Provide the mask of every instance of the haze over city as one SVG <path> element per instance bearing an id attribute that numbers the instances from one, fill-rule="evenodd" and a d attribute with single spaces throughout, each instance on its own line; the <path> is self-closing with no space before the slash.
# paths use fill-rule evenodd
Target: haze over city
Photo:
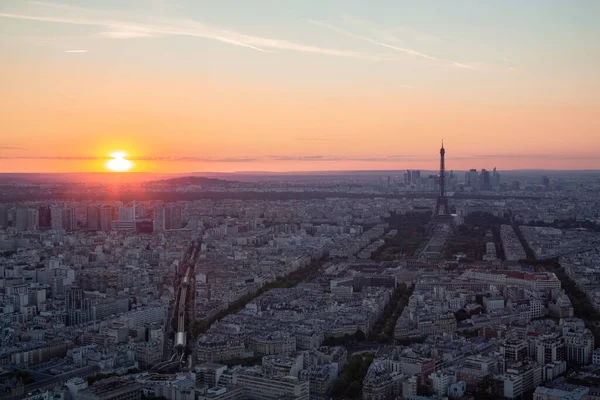
<path id="1" fill-rule="evenodd" d="M 598 2 L 501 1 L 420 2 L 398 1 L 233 1 L 64 1 L 48 2 L 5 0 L 0 5 L 0 81 L 2 86 L 0 129 L 0 171 L 5 172 L 106 172 L 111 152 L 124 152 L 133 165 L 125 170 L 170 173 L 194 171 L 291 171 L 432 168 L 437 156 L 431 149 L 446 141 L 453 170 L 485 166 L 503 169 L 600 169 L 596 148 L 600 148 L 599 121 L 594 115 L 600 107 Z"/>

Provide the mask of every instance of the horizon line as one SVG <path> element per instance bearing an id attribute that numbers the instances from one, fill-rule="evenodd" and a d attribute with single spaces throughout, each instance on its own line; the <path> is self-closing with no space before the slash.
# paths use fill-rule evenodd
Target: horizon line
<path id="1" fill-rule="evenodd" d="M 276 171 L 264 170 L 242 171 L 232 171 L 228 172 L 220 171 L 195 171 L 173 172 L 134 171 L 123 172 L 105 171 L 87 171 L 65 172 L 0 172 L 0 176 L 5 175 L 39 175 L 92 174 L 119 175 L 151 174 L 158 175 L 174 175 L 197 174 L 266 174 L 313 173 L 325 173 L 330 172 L 334 173 L 347 172 L 373 172 L 396 171 L 403 171 L 412 170 L 436 172 L 437 169 L 404 168 L 402 169 L 352 169 L 330 170 L 296 170 Z M 518 169 L 502 169 L 498 172 L 538 171 L 573 172 L 600 172 L 600 168 L 582 169 L 559 169 L 537 168 L 522 168 Z M 468 172 L 470 169 L 453 169 L 448 171 Z M 477 171 L 484 170 L 493 171 L 493 169 L 482 168 Z"/>

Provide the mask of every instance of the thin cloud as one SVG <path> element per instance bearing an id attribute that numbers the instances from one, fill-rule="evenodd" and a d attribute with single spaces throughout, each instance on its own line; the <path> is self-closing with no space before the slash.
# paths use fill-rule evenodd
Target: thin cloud
<path id="1" fill-rule="evenodd" d="M 19 151 L 26 150 L 26 148 L 24 147 L 9 145 L 0 145 L 0 150 L 15 151 Z"/>
<path id="2" fill-rule="evenodd" d="M 296 140 L 303 141 L 343 141 L 346 139 L 339 138 L 335 138 L 315 137 L 297 137 Z"/>
<path id="3" fill-rule="evenodd" d="M 360 27 L 367 27 L 381 38 L 387 42 L 402 42 L 402 40 L 393 33 L 401 32 L 403 34 L 407 34 L 420 41 L 433 42 L 440 42 L 444 40 L 444 38 L 431 34 L 418 31 L 410 27 L 395 27 L 391 29 L 383 29 L 371 21 L 344 14 L 342 14 L 341 18 L 343 22 L 349 24 Z"/>
<path id="4" fill-rule="evenodd" d="M 99 36 L 107 38 L 117 39 L 121 39 L 142 38 L 154 37 L 157 36 L 149 32 L 137 30 L 108 30 L 110 31 L 100 32 Z"/>
<path id="5" fill-rule="evenodd" d="M 393 156 L 369 157 L 354 157 L 334 156 L 312 155 L 286 156 L 288 155 L 270 155 L 272 156 L 254 157 L 249 156 L 216 158 L 197 156 L 147 156 L 127 157 L 128 160 L 135 161 L 177 162 L 229 163 L 273 162 L 288 162 L 292 161 L 299 162 L 321 162 L 344 161 L 371 162 L 408 160 L 413 161 L 419 159 L 412 157 L 391 155 Z M 38 156 L 0 156 L 0 159 L 25 160 L 47 160 L 70 161 L 83 161 L 108 160 L 112 157 L 82 156 L 46 156 L 42 155 Z"/>
<path id="6" fill-rule="evenodd" d="M 383 47 L 415 56 L 423 58 L 430 60 L 437 61 L 438 59 L 429 55 L 422 53 L 412 49 L 400 47 L 381 42 L 371 38 L 355 34 L 338 27 L 325 23 L 318 21 L 313 20 L 309 20 L 310 23 L 329 29 L 333 31 L 347 36 L 353 38 L 364 41 Z"/>
<path id="7" fill-rule="evenodd" d="M 433 61 L 441 62 L 442 60 L 437 57 L 406 47 L 401 47 L 377 40 L 366 36 L 355 34 L 337 26 L 314 20 L 309 20 L 310 23 L 320 26 L 346 36 L 389 49 Z M 365 26 L 373 25 L 369 21 L 353 18 L 355 17 L 343 16 L 343 20 L 354 25 Z M 465 69 L 477 70 L 479 69 L 471 65 L 454 61 L 449 61 L 452 66 Z M 400 42 L 402 41 L 388 32 L 377 29 L 376 32 L 380 36 L 384 36 L 396 42 Z M 418 33 L 421 35 L 430 37 L 428 39 L 442 40 L 435 36 Z M 410 30 L 414 34 L 419 32 Z"/>
<path id="8" fill-rule="evenodd" d="M 366 36 L 358 35 L 336 26 L 319 21 L 309 20 L 310 23 L 330 30 L 349 37 L 367 42 L 379 46 L 399 52 L 436 62 L 443 62 L 443 60 L 428 54 L 412 49 L 405 47 L 401 47 L 382 42 Z M 450 64 L 456 67 L 473 70 L 477 70 L 477 68 L 466 64 L 453 61 L 450 61 Z"/>
<path id="9" fill-rule="evenodd" d="M 75 49 L 73 50 L 66 50 L 65 53 L 87 53 L 88 51 L 89 50 L 79 49 Z"/>
<path id="10" fill-rule="evenodd" d="M 451 159 L 458 160 L 468 160 L 491 159 L 527 159 L 550 160 L 593 160 L 600 159 L 600 156 L 594 155 L 584 155 L 586 154 L 578 155 L 564 155 L 542 154 L 488 154 L 486 155 L 475 155 L 467 156 L 451 157 Z"/>
<path id="11" fill-rule="evenodd" d="M 460 68 L 474 70 L 479 70 L 475 67 L 467 64 L 455 62 L 451 62 L 452 65 L 457 67 Z"/>
<path id="12" fill-rule="evenodd" d="M 111 158 L 109 157 L 83 156 L 38 156 L 32 155 L 34 156 L 0 156 L 0 159 L 23 160 L 59 160 L 57 161 L 64 160 L 68 161 L 87 160 L 107 160 Z"/>
<path id="13" fill-rule="evenodd" d="M 30 4 L 36 7 L 35 13 L 25 12 L 6 12 L 0 13 L 0 18 L 8 18 L 99 27 L 105 30 L 98 34 L 102 36 L 117 39 L 154 36 L 188 36 L 209 39 L 236 46 L 243 47 L 262 52 L 282 50 L 296 52 L 376 61 L 389 60 L 389 56 L 365 54 L 359 52 L 301 44 L 285 40 L 255 36 L 240 33 L 221 29 L 202 24 L 196 21 L 186 20 L 161 20 L 156 23 L 142 23 L 130 21 L 139 16 L 113 15 L 108 12 L 101 12 L 83 8 L 51 3 L 31 2 Z"/>
<path id="14" fill-rule="evenodd" d="M 132 161 L 177 162 L 204 163 L 242 163 L 265 162 L 305 162 L 309 163 L 330 162 L 427 162 L 434 162 L 438 160 L 437 156 L 423 155 L 386 155 L 370 157 L 350 156 L 300 155 L 270 155 L 257 157 L 250 156 L 228 157 L 179 156 L 148 156 L 126 157 Z M 550 160 L 599 160 L 600 156 L 585 154 L 580 155 L 574 154 L 563 155 L 541 154 L 489 154 L 485 155 L 473 155 L 448 157 L 448 160 L 476 160 L 509 159 Z M 0 156 L 1 160 L 46 160 L 69 161 L 82 161 L 109 160 L 111 157 L 83 156 L 47 156 L 43 155 L 21 156 Z M 7 146 L 0 146 L 1 150 Z"/>
<path id="15" fill-rule="evenodd" d="M 132 161 L 149 161 L 172 162 L 207 162 L 230 163 L 240 163 L 253 162 L 260 161 L 260 159 L 255 157 L 229 157 L 217 158 L 189 156 L 139 156 L 137 157 L 128 157 L 126 158 Z"/>

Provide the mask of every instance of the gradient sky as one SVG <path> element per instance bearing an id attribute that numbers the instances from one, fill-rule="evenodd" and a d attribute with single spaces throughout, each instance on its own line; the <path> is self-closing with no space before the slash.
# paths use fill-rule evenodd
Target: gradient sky
<path id="1" fill-rule="evenodd" d="M 600 1 L 516 0 L 489 1 L 309 0 L 163 0 L 74 0 L 49 2 L 0 0 L 0 172 L 57 172 L 104 171 L 104 159 L 111 151 L 124 150 L 136 164 L 135 170 L 152 172 L 436 168 L 440 140 L 446 141 L 448 169 L 493 168 L 600 169 Z"/>

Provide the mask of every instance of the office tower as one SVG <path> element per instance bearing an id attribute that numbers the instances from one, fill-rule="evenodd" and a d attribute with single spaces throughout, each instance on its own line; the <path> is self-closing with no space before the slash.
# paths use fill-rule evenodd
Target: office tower
<path id="1" fill-rule="evenodd" d="M 408 170 L 406 170 L 406 172 L 404 174 L 404 183 L 406 184 L 410 184 L 412 180 L 412 171 Z"/>
<path id="2" fill-rule="evenodd" d="M 453 170 L 451 170 L 447 178 L 446 183 L 446 189 L 450 188 L 451 190 L 455 190 L 457 179 L 456 175 Z"/>
<path id="3" fill-rule="evenodd" d="M 145 207 L 143 206 L 136 206 L 135 211 L 135 215 L 136 219 L 140 218 L 142 219 L 147 217 L 147 213 Z"/>
<path id="4" fill-rule="evenodd" d="M 543 176 L 542 179 L 542 183 L 545 188 L 549 188 L 550 184 L 550 180 L 548 176 Z"/>
<path id="5" fill-rule="evenodd" d="M 165 229 L 165 208 L 163 207 L 158 207 L 154 209 L 154 211 L 153 230 L 156 231 L 164 231 Z"/>
<path id="6" fill-rule="evenodd" d="M 181 229 L 182 225 L 182 212 L 181 207 L 175 206 L 170 206 L 165 209 L 165 229 Z"/>
<path id="7" fill-rule="evenodd" d="M 420 170 L 413 170 L 412 173 L 412 179 L 411 177 L 412 182 L 416 184 L 420 179 Z"/>
<path id="8" fill-rule="evenodd" d="M 63 229 L 63 213 L 61 208 L 56 207 L 52 207 L 50 210 L 51 218 L 51 229 L 54 230 L 59 230 Z"/>
<path id="9" fill-rule="evenodd" d="M 90 231 L 96 231 L 100 230 L 100 208 L 97 206 L 91 206 L 87 208 L 87 229 Z"/>
<path id="10" fill-rule="evenodd" d="M 39 230 L 39 213 L 38 209 L 35 209 L 31 208 L 33 209 L 28 209 L 27 228 L 28 231 L 35 231 Z"/>
<path id="11" fill-rule="evenodd" d="M 99 223 L 100 227 L 99 226 L 100 230 L 106 232 L 111 230 L 111 223 L 113 219 L 113 208 L 109 206 L 105 206 L 100 209 L 100 219 Z"/>
<path id="12" fill-rule="evenodd" d="M 17 207 L 15 214 L 15 218 L 14 225 L 17 230 L 21 231 L 25 231 L 27 228 L 28 220 L 29 216 L 27 207 Z"/>
<path id="13" fill-rule="evenodd" d="M 134 221 L 134 213 L 133 208 L 129 207 L 120 207 L 118 211 L 118 221 L 124 222 L 126 221 L 127 222 Z"/>
<path id="14" fill-rule="evenodd" d="M 468 182 L 472 187 L 473 187 L 477 186 L 478 178 L 478 174 L 476 169 L 470 169 L 468 177 L 469 177 Z"/>
<path id="15" fill-rule="evenodd" d="M 8 210 L 4 207 L 0 207 L 0 229 L 3 229 L 7 227 L 8 225 Z"/>
<path id="16" fill-rule="evenodd" d="M 62 226 L 65 231 L 75 231 L 77 228 L 77 221 L 75 209 L 71 207 L 67 207 L 61 210 L 62 218 Z"/>
<path id="17" fill-rule="evenodd" d="M 40 229 L 49 229 L 51 226 L 51 210 L 49 206 L 43 206 L 38 208 L 39 219 L 39 223 L 38 225 Z"/>
<path id="18" fill-rule="evenodd" d="M 496 187 L 499 186 L 500 186 L 500 175 L 497 171 L 496 167 L 494 167 L 492 175 L 492 186 Z"/>
<path id="19" fill-rule="evenodd" d="M 482 169 L 480 177 L 481 187 L 482 190 L 491 190 L 491 184 L 490 173 L 486 169 Z"/>
<path id="20" fill-rule="evenodd" d="M 135 200 L 132 207 L 122 207 L 118 209 L 118 219 L 112 222 L 112 229 L 119 231 L 126 231 L 135 230 L 136 226 L 135 209 Z"/>
<path id="21" fill-rule="evenodd" d="M 446 197 L 445 166 L 445 150 L 442 141 L 442 146 L 440 150 L 440 171 L 439 175 L 440 193 L 438 197 L 434 215 L 434 217 L 439 216 L 441 210 L 443 213 L 443 215 L 450 215 L 447 196 Z"/>

